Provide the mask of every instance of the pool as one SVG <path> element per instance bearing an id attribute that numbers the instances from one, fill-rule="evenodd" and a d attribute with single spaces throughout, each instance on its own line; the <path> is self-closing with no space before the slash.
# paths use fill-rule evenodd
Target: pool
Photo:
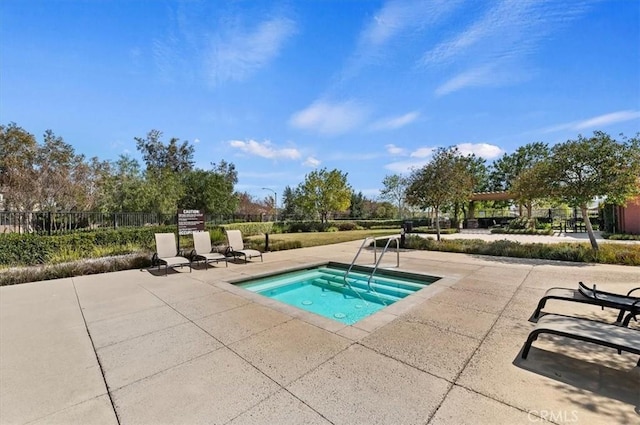
<path id="1" fill-rule="evenodd" d="M 372 269 L 356 265 L 348 274 L 346 285 L 344 279 L 349 266 L 341 263 L 328 263 L 328 264 L 300 270 L 291 271 L 254 279 L 234 283 L 245 289 L 319 315 L 350 325 L 382 309 L 438 280 L 438 277 L 378 269 L 369 284 L 368 280 Z"/>

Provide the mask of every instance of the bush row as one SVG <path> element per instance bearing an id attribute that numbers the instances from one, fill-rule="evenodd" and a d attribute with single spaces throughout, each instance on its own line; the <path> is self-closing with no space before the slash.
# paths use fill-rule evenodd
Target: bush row
<path id="1" fill-rule="evenodd" d="M 444 240 L 437 242 L 432 238 L 408 237 L 406 247 L 416 249 L 496 256 L 566 261 L 592 263 L 617 264 L 633 266 L 640 266 L 640 245 L 633 244 L 601 244 L 598 251 L 594 251 L 588 243 L 559 243 L 555 244 L 529 243 L 523 244 L 518 242 L 505 240 L 490 242 L 477 239 L 465 240 Z"/>

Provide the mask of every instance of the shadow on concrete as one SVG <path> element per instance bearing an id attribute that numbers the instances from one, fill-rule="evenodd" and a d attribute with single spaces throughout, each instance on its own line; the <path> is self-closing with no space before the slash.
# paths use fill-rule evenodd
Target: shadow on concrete
<path id="1" fill-rule="evenodd" d="M 568 405 L 579 403 L 585 409 L 605 415 L 611 419 L 610 423 L 635 423 L 639 420 L 640 404 L 640 367 L 632 367 L 630 359 L 635 364 L 637 357 L 628 353 L 618 357 L 616 350 L 603 347 L 591 349 L 595 345 L 564 339 L 555 339 L 553 351 L 548 351 L 543 348 L 532 346 L 527 359 L 522 359 L 520 351 L 512 364 L 517 367 L 553 380 L 551 384 L 558 392 L 561 400 L 566 399 Z M 592 393 L 635 406 L 635 414 L 623 411 L 617 406 L 594 402 Z M 589 361 L 577 357 L 589 356 Z M 585 345 L 589 346 L 588 353 L 585 353 Z M 550 345 L 547 340 L 545 346 Z"/>

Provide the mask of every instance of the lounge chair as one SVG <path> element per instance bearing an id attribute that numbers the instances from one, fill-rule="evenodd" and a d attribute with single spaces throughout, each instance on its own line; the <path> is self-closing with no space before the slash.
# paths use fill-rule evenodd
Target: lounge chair
<path id="1" fill-rule="evenodd" d="M 227 257 L 221 253 L 213 252 L 210 236 L 208 231 L 204 231 L 200 232 L 193 232 L 194 249 L 191 256 L 193 261 L 204 261 L 206 269 L 209 263 L 224 261 L 226 266 L 228 267 Z"/>
<path id="2" fill-rule="evenodd" d="M 546 333 L 574 339 L 617 349 L 619 353 L 624 351 L 640 355 L 640 331 L 635 329 L 579 318 L 563 316 L 552 314 L 547 314 L 541 318 L 529 335 L 522 352 L 522 358 L 526 359 L 532 344 L 536 340 L 540 334 Z M 640 367 L 640 358 L 636 364 Z"/>
<path id="3" fill-rule="evenodd" d="M 262 263 L 263 260 L 262 252 L 252 249 L 244 249 L 244 245 L 241 232 L 240 230 L 225 230 L 229 248 L 231 254 L 235 257 L 240 256 L 244 258 L 245 264 L 249 258 L 260 257 Z"/>
<path id="4" fill-rule="evenodd" d="M 636 297 L 631 295 L 634 291 L 640 290 L 640 287 L 632 289 L 625 295 L 602 291 L 595 288 L 590 288 L 580 281 L 577 289 L 555 287 L 546 291 L 545 295 L 541 298 L 532 318 L 538 318 L 547 301 L 551 299 L 583 303 L 616 309 L 619 313 L 616 322 L 627 326 L 632 316 L 640 314 L 640 297 Z"/>
<path id="5" fill-rule="evenodd" d="M 191 273 L 191 261 L 183 256 L 178 252 L 176 242 L 175 235 L 172 233 L 155 233 L 156 248 L 156 252 L 153 256 L 152 263 L 157 265 L 159 271 L 161 265 L 165 264 L 165 275 L 168 274 L 168 268 L 171 267 L 189 265 L 190 271 Z"/>

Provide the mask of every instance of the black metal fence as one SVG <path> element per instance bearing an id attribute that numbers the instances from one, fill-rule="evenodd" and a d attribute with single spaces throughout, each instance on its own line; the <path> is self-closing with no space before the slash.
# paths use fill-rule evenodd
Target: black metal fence
<path id="1" fill-rule="evenodd" d="M 13 232 L 17 233 L 58 234 L 87 230 L 102 229 L 115 229 L 125 227 L 139 227 L 155 225 L 177 225 L 177 214 L 150 213 L 146 212 L 120 212 L 114 213 L 92 212 L 75 212 L 15 211 L 0 211 L 0 233 Z M 222 215 L 206 214 L 205 218 L 206 224 L 225 224 L 235 222 L 253 222 L 268 221 L 274 218 L 267 215 L 248 215 L 236 214 L 226 216 Z"/>

